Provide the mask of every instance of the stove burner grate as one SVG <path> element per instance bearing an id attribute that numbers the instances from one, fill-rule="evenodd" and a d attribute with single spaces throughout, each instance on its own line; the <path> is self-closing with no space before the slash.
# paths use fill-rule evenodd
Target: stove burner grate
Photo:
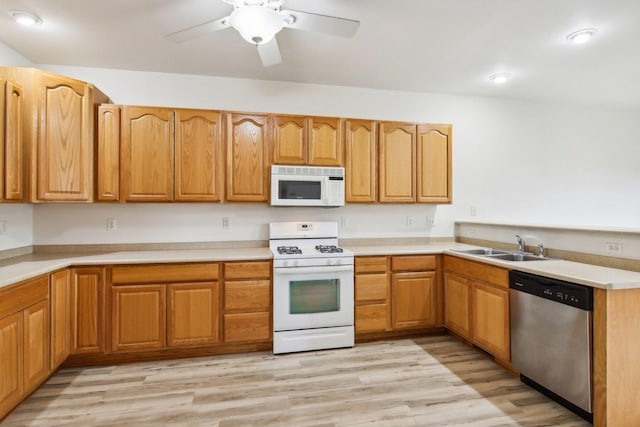
<path id="1" fill-rule="evenodd" d="M 298 254 L 302 254 L 302 250 L 299 247 L 295 246 L 280 246 L 276 248 L 279 254 L 291 255 Z"/>
<path id="2" fill-rule="evenodd" d="M 322 253 L 342 253 L 343 249 L 334 245 L 317 245 L 316 244 L 315 249 Z"/>

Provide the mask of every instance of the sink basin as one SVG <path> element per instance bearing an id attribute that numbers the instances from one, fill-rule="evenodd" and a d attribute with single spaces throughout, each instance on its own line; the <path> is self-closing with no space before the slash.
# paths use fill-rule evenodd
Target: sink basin
<path id="1" fill-rule="evenodd" d="M 531 254 L 515 253 L 503 253 L 505 254 L 487 255 L 487 258 L 498 259 L 508 261 L 533 261 L 548 260 L 549 258 L 542 257 Z"/>
<path id="2" fill-rule="evenodd" d="M 478 249 L 473 249 L 453 250 L 456 252 L 473 255 L 477 255 L 490 256 L 501 254 L 508 255 L 506 254 L 511 254 L 511 252 L 501 250 L 497 250 L 492 248 L 480 248 Z"/>

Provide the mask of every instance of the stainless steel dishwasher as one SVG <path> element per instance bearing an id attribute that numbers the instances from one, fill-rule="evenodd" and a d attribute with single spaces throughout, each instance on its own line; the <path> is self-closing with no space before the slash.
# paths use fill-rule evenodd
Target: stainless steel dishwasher
<path id="1" fill-rule="evenodd" d="M 587 420 L 592 421 L 592 398 L 593 394 L 592 379 L 592 332 L 593 288 L 517 271 L 510 271 L 510 285 L 511 358 L 513 368 L 520 372 L 521 380 L 557 401 Z"/>

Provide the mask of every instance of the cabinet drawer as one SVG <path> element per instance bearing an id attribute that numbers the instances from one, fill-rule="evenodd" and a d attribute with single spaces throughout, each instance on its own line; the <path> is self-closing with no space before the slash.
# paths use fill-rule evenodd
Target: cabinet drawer
<path id="1" fill-rule="evenodd" d="M 240 281 L 226 282 L 224 288 L 224 306 L 225 310 L 250 310 L 254 311 L 261 310 L 268 310 L 271 306 L 271 301 L 270 280 L 252 280 L 250 281 Z"/>
<path id="2" fill-rule="evenodd" d="M 388 278 L 387 274 L 368 274 L 364 275 L 355 275 L 355 296 L 356 302 L 368 301 L 385 300 L 387 299 L 388 287 Z"/>
<path id="3" fill-rule="evenodd" d="M 355 273 L 382 273 L 386 272 L 387 268 L 387 257 L 381 256 L 383 257 L 355 257 Z"/>
<path id="4" fill-rule="evenodd" d="M 270 312 L 262 312 L 258 313 L 250 313 L 224 314 L 224 336 L 225 342 L 268 341 L 271 337 L 271 333 Z"/>
<path id="5" fill-rule="evenodd" d="M 166 264 L 144 265 L 121 265 L 112 267 L 112 284 L 143 283 L 166 283 L 183 282 L 206 281 L 217 280 L 219 275 L 219 267 L 217 263 L 187 263 L 183 264 Z"/>
<path id="6" fill-rule="evenodd" d="M 445 256 L 444 265 L 445 267 L 445 271 L 450 271 L 466 277 L 484 282 L 487 282 L 503 288 L 509 288 L 508 270 L 503 268 L 493 266 L 482 263 L 467 260 L 452 256 Z"/>
<path id="7" fill-rule="evenodd" d="M 416 256 L 393 256 L 391 261 L 392 271 L 419 271 L 436 270 L 436 255 L 418 255 Z"/>
<path id="8" fill-rule="evenodd" d="M 225 279 L 267 278 L 271 278 L 271 263 L 268 261 L 259 261 L 257 262 L 225 263 L 225 274 L 224 272 Z"/>
<path id="9" fill-rule="evenodd" d="M 48 297 L 49 293 L 49 283 L 48 276 L 44 275 L 37 278 L 26 281 L 0 289 L 0 318 L 24 309 L 39 301 Z"/>
<path id="10" fill-rule="evenodd" d="M 388 304 L 377 304 L 373 305 L 364 305 L 355 307 L 355 328 L 356 332 L 368 332 L 383 331 L 387 329 L 388 308 Z"/>

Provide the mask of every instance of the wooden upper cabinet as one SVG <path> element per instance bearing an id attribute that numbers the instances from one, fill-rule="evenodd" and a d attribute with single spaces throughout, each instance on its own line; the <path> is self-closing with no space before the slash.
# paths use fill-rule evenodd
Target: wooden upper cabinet
<path id="1" fill-rule="evenodd" d="M 298 165 L 305 165 L 307 161 L 307 139 L 308 133 L 306 117 L 300 116 L 273 116 L 273 164 Z"/>
<path id="2" fill-rule="evenodd" d="M 37 199 L 45 201 L 91 201 L 93 194 L 93 90 L 92 86 L 86 83 L 47 73 L 41 72 L 37 75 L 39 99 L 38 132 L 36 152 Z"/>
<path id="3" fill-rule="evenodd" d="M 98 106 L 97 143 L 97 200 L 104 201 L 118 201 L 120 197 L 120 129 L 121 125 L 120 118 L 120 106 L 107 104 Z"/>
<path id="4" fill-rule="evenodd" d="M 174 200 L 174 112 L 170 109 L 147 107 L 123 106 L 122 111 L 121 146 L 121 173 L 120 178 L 121 196 L 123 201 L 140 201 L 158 202 Z"/>
<path id="5" fill-rule="evenodd" d="M 372 121 L 356 120 L 347 120 L 345 126 L 345 171 L 346 177 L 345 190 L 346 202 L 351 202 L 372 203 L 376 201 L 377 196 L 376 192 L 377 188 L 377 150 L 376 123 Z"/>
<path id="6" fill-rule="evenodd" d="M 309 117 L 308 165 L 319 166 L 343 166 L 343 145 L 342 141 L 343 135 L 343 119 L 338 118 L 318 117 Z"/>
<path id="7" fill-rule="evenodd" d="M 216 111 L 194 110 L 176 110 L 175 147 L 175 164 L 176 168 L 175 187 L 175 200 L 180 201 L 221 201 L 222 165 L 222 130 L 221 114 Z"/>
<path id="8" fill-rule="evenodd" d="M 451 203 L 452 181 L 452 125 L 434 125 L 428 124 L 418 126 L 417 167 L 417 202 Z"/>
<path id="9" fill-rule="evenodd" d="M 415 202 L 416 196 L 415 164 L 416 154 L 416 125 L 390 122 L 380 122 L 379 127 L 379 201 L 389 203 L 408 203 Z"/>
<path id="10" fill-rule="evenodd" d="M 251 115 L 231 113 L 227 115 L 226 134 L 227 167 L 226 186 L 226 201 L 248 201 L 265 202 L 269 200 L 270 157 L 268 148 L 270 135 L 269 128 L 269 115 Z"/>
<path id="11" fill-rule="evenodd" d="M 5 122 L 6 115 L 5 114 L 5 110 L 6 96 L 5 98 L 6 83 L 4 79 L 0 75 L 0 190 L 0 200 L 4 198 L 5 166 L 5 161 L 4 159 L 5 151 L 4 147 L 6 143 Z"/>
<path id="12" fill-rule="evenodd" d="M 21 86 L 11 81 L 7 81 L 5 85 L 5 101 L 3 117 L 4 126 L 4 156 L 2 168 L 4 172 L 4 199 L 10 201 L 20 201 L 24 200 L 25 164 L 23 131 L 24 109 L 24 101 L 23 90 Z"/>

